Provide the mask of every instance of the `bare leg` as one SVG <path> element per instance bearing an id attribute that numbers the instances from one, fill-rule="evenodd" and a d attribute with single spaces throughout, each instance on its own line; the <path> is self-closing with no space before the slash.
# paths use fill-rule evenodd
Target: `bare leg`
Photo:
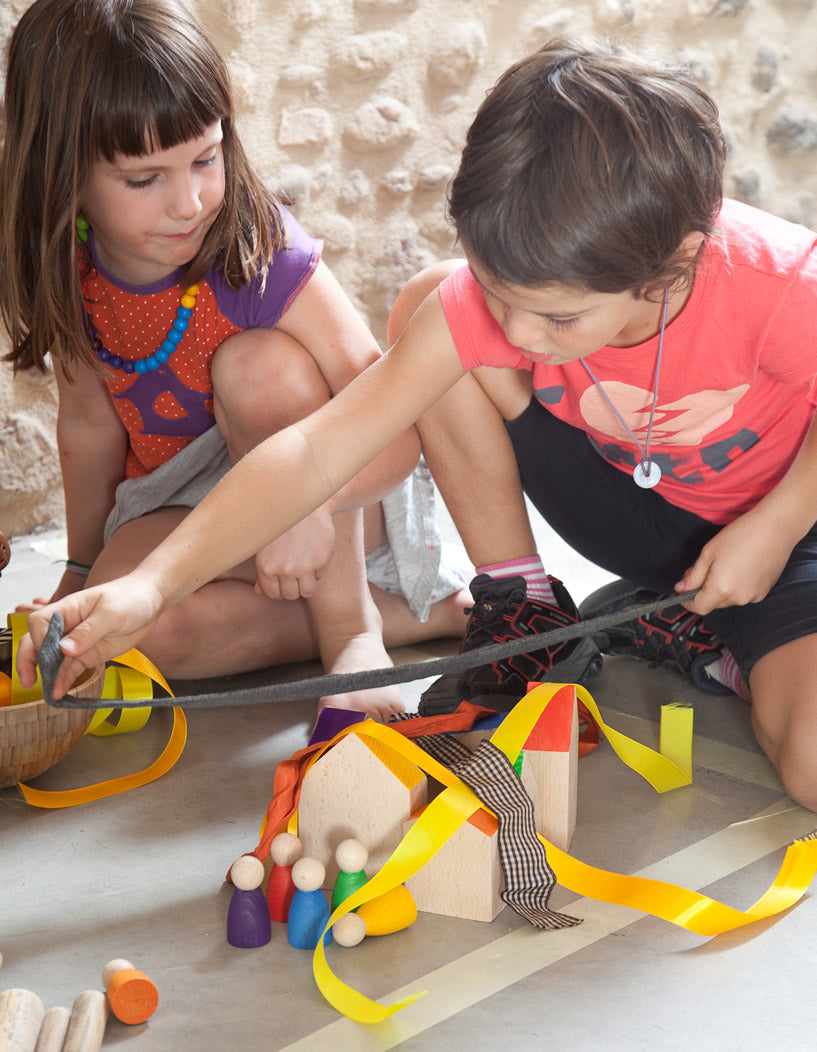
<path id="1" fill-rule="evenodd" d="M 299 419 L 326 402 L 331 393 L 312 356 L 286 335 L 253 331 L 225 343 L 217 353 L 213 368 L 215 414 L 234 462 L 270 434 Z M 365 570 L 362 508 L 335 515 L 335 550 L 317 583 L 316 590 L 305 601 L 310 616 L 321 661 L 326 672 L 348 672 L 391 664 L 384 645 L 382 620 L 367 586 Z M 382 719 L 403 708 L 399 687 L 393 686 L 370 691 L 321 699 L 320 705 L 360 709 Z M 285 375 L 288 387 L 282 398 L 279 381 Z M 263 382 L 254 381 L 259 374 Z"/>
<path id="2" fill-rule="evenodd" d="M 527 374 L 511 370 L 478 369 L 461 380 L 417 422 L 425 458 L 473 563 L 479 565 L 528 556 L 536 551 L 513 449 L 503 422 L 522 414 L 531 399 L 531 385 Z M 462 261 L 454 260 L 431 266 L 409 282 L 399 296 L 389 320 L 389 340 L 394 340 L 422 301 Z M 490 514 L 486 514 L 485 494 L 490 494 Z"/>
<path id="3" fill-rule="evenodd" d="M 537 551 L 526 508 L 515 455 L 500 412 L 473 373 L 461 379 L 417 424 L 426 461 L 472 561 L 476 566 L 529 556 Z M 486 494 L 490 494 L 490 501 L 486 504 Z"/>
<path id="4" fill-rule="evenodd" d="M 759 743 L 776 768 L 789 796 L 804 807 L 817 811 L 817 695 L 817 635 L 809 635 L 793 641 L 770 652 L 756 663 L 749 678 L 752 700 L 752 718 L 754 731 Z"/>
<path id="5" fill-rule="evenodd" d="M 314 625 L 320 657 L 327 672 L 341 673 L 388 666 L 392 663 L 384 644 L 382 618 L 368 588 L 363 550 L 363 517 L 360 510 L 340 513 L 336 518 L 337 539 L 334 555 L 316 593 L 308 602 Z M 367 712 L 379 719 L 387 720 L 391 713 L 404 710 L 400 688 L 395 685 L 319 699 L 319 709 L 327 705 Z"/>

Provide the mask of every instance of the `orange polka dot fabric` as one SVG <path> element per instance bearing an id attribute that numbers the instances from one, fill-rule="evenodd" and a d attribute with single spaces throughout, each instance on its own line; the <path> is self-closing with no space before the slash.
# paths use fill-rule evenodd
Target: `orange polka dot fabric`
<path id="1" fill-rule="evenodd" d="M 112 369 L 107 383 L 117 411 L 129 434 L 130 442 L 126 472 L 127 478 L 147 474 L 166 461 L 213 424 L 213 395 L 210 368 L 215 351 L 225 339 L 241 329 L 219 313 L 213 290 L 202 282 L 194 311 L 183 339 L 169 361 L 154 371 L 128 374 Z M 136 294 L 122 289 L 98 275 L 85 283 L 86 304 L 101 343 L 113 353 L 135 360 L 145 359 L 161 345 L 173 320 L 183 290 L 178 283 L 167 289 L 147 294 Z"/>
<path id="2" fill-rule="evenodd" d="M 130 436 L 125 477 L 132 478 L 151 473 L 214 424 L 211 370 L 213 356 L 227 337 L 251 327 L 273 328 L 314 273 L 320 258 L 321 243 L 309 237 L 292 216 L 284 212 L 289 246 L 274 255 L 262 295 L 260 277 L 238 291 L 229 288 L 220 270 L 208 273 L 199 283 L 200 290 L 185 334 L 168 361 L 154 370 L 130 374 L 108 367 L 108 386 L 117 412 Z M 102 345 L 115 355 L 136 361 L 146 359 L 160 347 L 175 319 L 180 300 L 187 287 L 182 270 L 151 287 L 134 287 L 119 282 L 94 259 L 92 235 L 88 243 L 93 263 L 82 283 L 86 311 Z"/>

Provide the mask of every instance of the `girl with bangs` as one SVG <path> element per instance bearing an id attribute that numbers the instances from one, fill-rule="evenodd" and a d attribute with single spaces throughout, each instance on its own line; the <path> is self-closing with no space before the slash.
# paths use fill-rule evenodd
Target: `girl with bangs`
<path id="1" fill-rule="evenodd" d="M 228 71 L 200 26 L 173 0 L 37 0 L 24 14 L 11 38 L 6 87 L 6 136 L 0 176 L 0 271 L 4 276 L 0 300 L 15 369 L 54 370 L 59 396 L 58 441 L 65 495 L 68 561 L 50 602 L 126 573 L 159 544 L 232 466 L 262 440 L 322 406 L 381 354 L 373 338 L 321 259 L 321 248 L 253 173 L 236 134 Z M 349 672 L 390 663 L 385 646 L 462 633 L 464 598 L 458 578 L 428 556 L 441 547 L 431 531 L 433 488 L 426 469 L 417 466 L 419 439 L 410 427 L 380 456 L 284 536 L 211 580 L 205 556 L 198 587 L 182 604 L 155 621 L 142 648 L 171 679 L 221 675 L 319 656 L 329 672 Z M 403 707 L 398 687 L 322 700 L 384 717 Z M 406 521 L 416 515 L 422 525 L 412 548 Z M 243 494 L 232 510 L 239 529 Z"/>

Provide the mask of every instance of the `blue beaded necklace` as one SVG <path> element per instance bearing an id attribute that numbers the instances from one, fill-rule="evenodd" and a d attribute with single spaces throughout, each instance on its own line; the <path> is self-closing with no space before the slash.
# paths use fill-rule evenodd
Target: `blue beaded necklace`
<path id="1" fill-rule="evenodd" d="M 200 288 L 197 283 L 187 288 L 183 293 L 176 311 L 176 316 L 164 340 L 158 349 L 144 359 L 128 359 L 113 353 L 103 345 L 90 316 L 87 312 L 88 327 L 93 349 L 99 361 L 111 368 L 121 371 L 126 374 L 141 374 L 157 370 L 169 359 L 183 339 L 193 313 Z M 87 242 L 89 226 L 86 218 L 80 215 L 77 219 L 77 234 L 83 242 Z"/>
<path id="2" fill-rule="evenodd" d="M 181 342 L 189 325 L 189 320 L 192 315 L 199 289 L 199 285 L 193 285 L 186 289 L 181 297 L 174 321 L 160 347 L 144 359 L 128 359 L 113 353 L 103 345 L 89 314 L 87 315 L 89 332 L 93 349 L 99 361 L 111 368 L 122 371 L 126 374 L 141 374 L 159 369 L 170 357 Z"/>

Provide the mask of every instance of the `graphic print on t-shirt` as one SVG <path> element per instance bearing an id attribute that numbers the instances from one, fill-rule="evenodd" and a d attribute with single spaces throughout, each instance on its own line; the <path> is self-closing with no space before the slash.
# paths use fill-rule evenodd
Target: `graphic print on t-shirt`
<path id="1" fill-rule="evenodd" d="M 206 406 L 212 403 L 212 395 L 207 392 L 200 392 L 187 387 L 169 368 L 141 374 L 124 393 L 113 396 L 115 400 L 127 400 L 138 411 L 142 426 L 141 433 L 149 435 L 197 436 L 212 426 L 214 417 Z M 162 401 L 166 403 L 167 413 L 161 414 Z"/>
<path id="2" fill-rule="evenodd" d="M 729 466 L 735 453 L 745 452 L 757 442 L 758 434 L 741 426 L 733 435 L 722 436 L 711 445 L 706 445 L 706 437 L 725 426 L 734 414 L 734 407 L 750 386 L 746 383 L 726 391 L 710 389 L 690 393 L 677 401 L 665 403 L 657 402 L 650 429 L 650 417 L 654 392 L 618 381 L 604 381 L 604 391 L 644 448 L 649 433 L 652 459 L 661 469 L 664 476 L 695 485 L 703 482 L 706 470 L 718 472 Z M 632 440 L 596 385 L 591 382 L 579 399 L 579 410 L 593 446 L 611 464 L 635 466 L 638 456 L 632 449 Z M 558 405 L 565 393 L 565 388 L 560 385 L 535 390 L 536 398 L 544 405 L 550 407 Z M 665 451 L 667 446 L 679 448 L 677 453 Z M 601 439 L 600 435 L 610 435 L 610 442 Z"/>

